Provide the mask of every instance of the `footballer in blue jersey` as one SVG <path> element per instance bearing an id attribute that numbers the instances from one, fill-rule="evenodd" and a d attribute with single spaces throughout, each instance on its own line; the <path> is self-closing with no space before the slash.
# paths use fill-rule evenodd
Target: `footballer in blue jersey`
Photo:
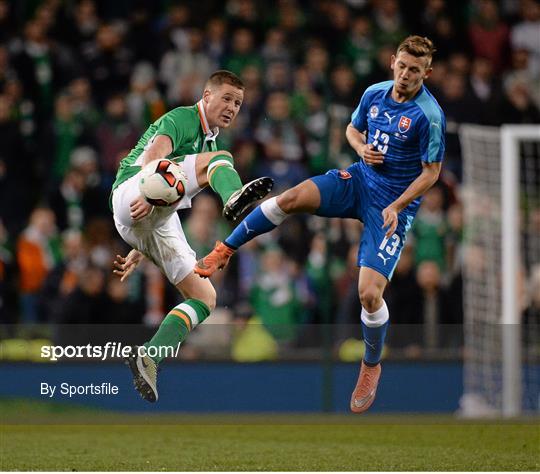
<path id="1" fill-rule="evenodd" d="M 325 175 L 312 178 L 321 193 L 321 204 L 316 214 L 321 216 L 359 218 L 365 225 L 358 256 L 358 266 L 371 268 L 390 280 L 397 263 L 408 231 L 420 204 L 420 195 L 403 200 L 402 196 L 408 188 L 422 173 L 424 168 L 438 170 L 441 165 L 429 165 L 441 162 L 444 154 L 444 142 L 445 122 L 444 115 L 435 99 L 423 84 L 414 97 L 402 103 L 393 99 L 394 81 L 386 81 L 371 86 L 365 91 L 347 129 L 347 137 L 361 156 L 370 151 L 376 158 L 371 162 L 365 157 L 345 170 L 331 170 Z M 400 214 L 395 218 L 394 213 L 398 209 Z"/>
<path id="2" fill-rule="evenodd" d="M 381 371 L 380 361 L 390 314 L 382 295 L 395 269 L 409 229 L 420 204 L 420 198 L 438 180 L 445 148 L 445 117 L 437 102 L 422 82 L 430 75 L 432 56 L 435 50 L 432 42 L 427 38 L 411 35 L 401 43 L 392 57 L 390 66 L 393 71 L 393 80 L 374 84 L 365 90 L 346 130 L 347 141 L 360 157 L 358 161 L 345 170 L 331 170 L 324 175 L 313 177 L 275 197 L 264 202 L 247 216 L 223 243 L 218 243 L 212 252 L 197 263 L 194 272 L 206 278 L 220 268 L 224 267 L 235 250 L 251 239 L 276 227 L 290 214 L 304 212 L 327 217 L 357 218 L 364 223 L 358 254 L 359 276 L 359 295 L 362 306 L 361 319 L 363 337 L 366 349 L 358 380 L 351 398 L 350 407 L 353 412 L 360 413 L 366 411 L 374 400 Z"/>

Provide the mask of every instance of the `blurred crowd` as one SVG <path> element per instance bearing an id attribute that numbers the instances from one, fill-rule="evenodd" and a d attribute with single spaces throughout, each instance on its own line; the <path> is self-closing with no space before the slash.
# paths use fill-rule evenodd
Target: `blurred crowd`
<path id="1" fill-rule="evenodd" d="M 109 191 L 118 165 L 150 123 L 172 108 L 197 102 L 208 74 L 221 67 L 237 73 L 246 84 L 244 105 L 232 128 L 220 134 L 221 146 L 231 151 L 243 181 L 262 175 L 274 177 L 277 193 L 329 168 L 344 168 L 357 159 L 346 141 L 344 130 L 366 86 L 390 78 L 389 60 L 398 43 L 409 34 L 427 35 L 437 46 L 432 75 L 426 83 L 447 116 L 447 150 L 442 178 L 426 195 L 386 296 L 393 324 L 404 328 L 390 333 L 389 346 L 403 349 L 412 356 L 439 347 L 461 347 L 461 333 L 440 330 L 440 324 L 462 323 L 462 206 L 459 199 L 462 168 L 458 131 L 459 124 L 539 123 L 540 117 L 540 4 L 539 0 L 469 1 L 419 0 L 285 0 L 263 2 L 252 0 L 201 1 L 87 0 L 0 0 L 0 322 L 141 323 L 154 327 L 179 297 L 152 264 L 146 264 L 124 284 L 111 275 L 113 256 L 130 251 L 116 233 L 108 206 Z M 238 252 L 229 269 L 216 277 L 219 307 L 213 320 L 250 328 L 246 321 L 262 321 L 268 330 L 258 336 L 282 347 L 320 344 L 319 336 L 306 334 L 301 323 L 336 323 L 336 341 L 360 337 L 356 252 L 362 228 L 361 222 L 296 216 L 270 234 L 257 239 Z M 231 230 L 221 216 L 221 205 L 214 194 L 205 191 L 181 217 L 190 244 L 200 257 Z"/>

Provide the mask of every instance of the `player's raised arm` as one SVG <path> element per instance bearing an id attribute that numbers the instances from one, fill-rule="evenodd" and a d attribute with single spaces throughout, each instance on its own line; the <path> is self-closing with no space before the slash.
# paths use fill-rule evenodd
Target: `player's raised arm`
<path id="1" fill-rule="evenodd" d="M 349 123 L 346 129 L 346 137 L 349 143 L 359 156 L 364 160 L 366 164 L 373 165 L 378 165 L 383 163 L 384 159 L 384 155 L 373 147 L 373 145 L 366 143 L 366 138 L 365 133 L 356 129 L 352 123 Z"/>

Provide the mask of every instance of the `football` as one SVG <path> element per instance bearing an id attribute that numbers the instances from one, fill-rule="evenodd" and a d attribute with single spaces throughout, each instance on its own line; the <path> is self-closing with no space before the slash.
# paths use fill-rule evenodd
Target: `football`
<path id="1" fill-rule="evenodd" d="M 186 177 L 180 165 L 172 161 L 165 159 L 153 161 L 145 166 L 142 170 L 139 182 L 139 189 L 146 200 L 151 204 L 157 206 L 169 206 L 178 202 L 185 194 Z"/>

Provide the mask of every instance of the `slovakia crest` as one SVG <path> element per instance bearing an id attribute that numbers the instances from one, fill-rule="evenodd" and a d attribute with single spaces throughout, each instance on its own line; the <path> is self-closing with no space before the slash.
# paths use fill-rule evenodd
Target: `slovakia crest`
<path id="1" fill-rule="evenodd" d="M 378 107 L 374 105 L 370 108 L 369 113 L 371 118 L 374 119 L 378 116 L 379 111 Z"/>
<path id="2" fill-rule="evenodd" d="M 340 178 L 345 180 L 346 179 L 350 179 L 352 177 L 350 173 L 348 171 L 344 170 L 340 170 L 339 173 Z"/>
<path id="3" fill-rule="evenodd" d="M 401 116 L 398 124 L 398 128 L 399 132 L 404 133 L 406 133 L 409 129 L 411 125 L 412 121 L 411 119 L 405 116 Z"/>

